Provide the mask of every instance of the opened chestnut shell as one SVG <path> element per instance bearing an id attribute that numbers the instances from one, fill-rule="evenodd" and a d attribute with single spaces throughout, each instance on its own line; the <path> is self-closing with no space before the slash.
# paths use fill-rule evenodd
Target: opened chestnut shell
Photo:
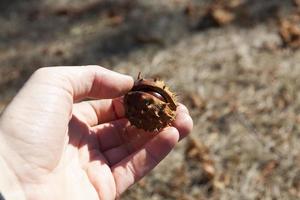
<path id="1" fill-rule="evenodd" d="M 176 114 L 176 109 L 177 105 L 175 95 L 166 86 L 164 82 L 156 79 L 146 79 L 138 77 L 138 78 L 133 87 L 125 96 L 124 98 L 125 114 L 131 124 L 140 129 L 147 131 L 158 131 L 167 126 L 170 125 L 173 120 L 175 120 Z"/>

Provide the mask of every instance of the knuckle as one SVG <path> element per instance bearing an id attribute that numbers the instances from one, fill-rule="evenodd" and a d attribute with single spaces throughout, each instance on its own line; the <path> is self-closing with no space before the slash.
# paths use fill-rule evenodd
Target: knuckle
<path id="1" fill-rule="evenodd" d="M 37 76 L 43 76 L 50 73 L 52 70 L 50 67 L 43 67 L 38 69 L 34 72 L 34 74 L 32 75 Z"/>

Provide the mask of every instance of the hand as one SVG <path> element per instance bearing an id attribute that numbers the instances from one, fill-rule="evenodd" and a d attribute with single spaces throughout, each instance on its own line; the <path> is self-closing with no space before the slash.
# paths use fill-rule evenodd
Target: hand
<path id="1" fill-rule="evenodd" d="M 73 199 L 115 199 L 129 187 L 154 168 L 171 150 L 179 140 L 187 135 L 192 130 L 192 120 L 184 106 L 180 105 L 177 110 L 177 116 L 172 127 L 167 127 L 157 134 L 151 133 L 145 133 L 132 127 L 124 117 L 124 109 L 121 96 L 125 94 L 133 85 L 133 78 L 106 69 L 98 66 L 88 66 L 84 67 L 62 67 L 42 68 L 35 72 L 29 80 L 5 110 L 0 119 L 0 168 L 4 165 L 12 178 L 6 184 L 13 182 L 24 196 L 28 199 Z M 81 101 L 88 98 L 101 99 L 97 100 Z M 14 196 L 9 191 L 3 195 Z M 1 181 L 7 180 L 0 176 Z"/>

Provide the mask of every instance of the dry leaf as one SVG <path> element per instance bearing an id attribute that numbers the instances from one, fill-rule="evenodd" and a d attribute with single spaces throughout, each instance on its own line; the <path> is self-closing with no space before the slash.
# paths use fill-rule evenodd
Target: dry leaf
<path id="1" fill-rule="evenodd" d="M 201 165 L 201 167 L 207 176 L 208 179 L 210 180 L 214 178 L 216 173 L 213 160 L 212 159 L 209 153 L 209 150 L 204 144 L 197 140 L 193 138 L 190 141 L 186 150 L 186 155 L 190 158 L 191 158 L 195 159 L 199 161 Z"/>
<path id="2" fill-rule="evenodd" d="M 279 165 L 278 161 L 274 160 L 270 160 L 272 161 L 267 162 L 263 167 L 261 171 L 261 174 L 259 179 L 262 181 L 266 181 L 264 180 L 267 179 Z"/>
<path id="3" fill-rule="evenodd" d="M 206 101 L 199 95 L 195 93 L 189 93 L 187 97 L 188 101 L 192 102 L 191 103 L 192 108 L 195 108 L 199 110 L 204 110 L 206 106 Z"/>
<path id="4" fill-rule="evenodd" d="M 219 26 L 223 26 L 228 24 L 232 22 L 235 18 L 234 12 L 233 14 L 232 12 L 221 7 L 219 8 L 213 8 L 211 11 L 211 15 L 214 20 Z"/>
<path id="5" fill-rule="evenodd" d="M 279 33 L 282 39 L 284 46 L 288 46 L 295 49 L 300 47 L 300 31 L 299 20 L 298 22 L 294 20 L 293 20 L 284 19 L 280 21 L 280 26 Z"/>

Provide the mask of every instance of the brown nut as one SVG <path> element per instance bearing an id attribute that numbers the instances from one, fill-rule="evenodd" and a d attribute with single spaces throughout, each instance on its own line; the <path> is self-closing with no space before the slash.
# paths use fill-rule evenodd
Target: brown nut
<path id="1" fill-rule="evenodd" d="M 138 128 L 142 129 L 146 131 L 158 131 L 167 126 L 175 119 L 176 115 L 176 108 L 177 106 L 175 94 L 170 91 L 168 87 L 161 81 L 154 79 L 144 79 L 139 76 L 134 85 L 132 89 L 126 94 L 124 98 L 125 114 L 131 124 Z"/>

